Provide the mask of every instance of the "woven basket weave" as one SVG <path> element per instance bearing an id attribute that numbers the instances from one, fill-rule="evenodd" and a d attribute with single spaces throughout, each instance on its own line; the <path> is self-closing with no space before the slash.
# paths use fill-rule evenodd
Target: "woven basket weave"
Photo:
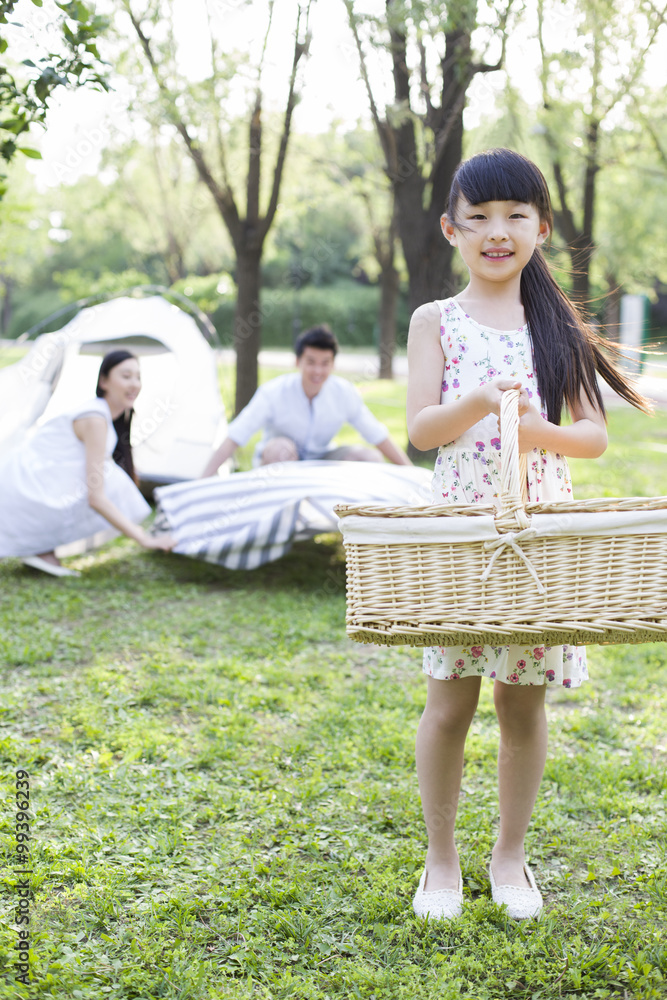
<path id="1" fill-rule="evenodd" d="M 417 646 L 632 643 L 667 639 L 667 497 L 525 503 L 525 457 L 518 454 L 518 391 L 503 392 L 501 415 L 501 490 L 498 508 L 490 504 L 396 507 L 340 505 L 336 507 L 346 550 L 347 576 L 347 634 L 361 643 Z"/>

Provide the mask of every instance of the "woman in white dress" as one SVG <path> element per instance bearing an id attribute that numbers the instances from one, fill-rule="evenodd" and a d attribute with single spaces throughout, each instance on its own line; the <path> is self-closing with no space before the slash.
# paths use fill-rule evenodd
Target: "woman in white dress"
<path id="1" fill-rule="evenodd" d="M 101 364 L 95 398 L 77 406 L 39 427 L 27 443 L 13 449 L 0 459 L 0 557 L 20 556 L 26 564 L 56 576 L 79 575 L 61 564 L 54 551 L 58 547 L 93 535 L 111 527 L 149 549 L 170 550 L 174 542 L 170 536 L 152 537 L 140 525 L 151 510 L 135 484 L 129 434 L 134 402 L 142 386 L 138 359 L 128 351 L 116 350 L 106 355 Z"/>

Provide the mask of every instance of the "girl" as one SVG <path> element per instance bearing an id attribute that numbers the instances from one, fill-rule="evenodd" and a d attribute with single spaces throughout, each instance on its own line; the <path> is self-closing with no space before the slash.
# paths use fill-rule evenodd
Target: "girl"
<path id="1" fill-rule="evenodd" d="M 90 536 L 111 526 L 149 549 L 169 550 L 174 544 L 170 536 L 154 538 L 138 525 L 151 511 L 136 485 L 129 438 L 134 401 L 142 387 L 138 360 L 129 351 L 117 350 L 105 355 L 100 368 L 95 399 L 78 406 L 40 426 L 25 447 L 13 449 L 0 459 L 0 557 L 19 556 L 28 565 L 55 576 L 80 575 L 61 564 L 54 551 L 56 547 Z"/>
<path id="2" fill-rule="evenodd" d="M 439 448 L 433 480 L 434 502 L 469 503 L 496 498 L 500 487 L 498 417 L 502 392 L 520 388 L 519 450 L 528 454 L 528 494 L 531 501 L 571 498 L 571 482 L 565 456 L 593 458 L 603 454 L 607 444 L 605 411 L 595 373 L 599 373 L 619 395 L 646 412 L 651 408 L 603 353 L 611 348 L 588 327 L 552 277 L 540 248 L 552 231 L 552 211 L 545 179 L 535 164 L 509 149 L 494 149 L 474 156 L 457 167 L 441 228 L 446 239 L 459 250 L 469 271 L 469 284 L 458 296 L 419 307 L 412 317 L 409 335 L 408 432 L 417 449 Z M 477 705 L 482 675 L 494 679 L 494 699 L 501 732 L 498 762 L 500 825 L 489 868 L 492 897 L 516 919 L 539 915 L 543 901 L 524 856 L 524 842 L 546 761 L 547 736 L 544 703 L 547 685 L 579 686 L 587 676 L 584 648 L 511 646 L 425 649 L 423 669 L 428 676 L 427 704 L 418 728 L 416 750 L 418 778 L 428 838 L 426 863 L 413 904 L 417 915 L 450 918 L 462 912 L 462 881 L 453 831 L 462 775 L 464 742 Z M 568 409 L 572 423 L 561 427 L 562 407 Z"/>

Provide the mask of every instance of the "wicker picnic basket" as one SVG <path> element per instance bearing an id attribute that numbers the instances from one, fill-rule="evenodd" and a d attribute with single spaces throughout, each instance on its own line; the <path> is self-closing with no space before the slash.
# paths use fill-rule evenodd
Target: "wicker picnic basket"
<path id="1" fill-rule="evenodd" d="M 559 644 L 634 643 L 667 639 L 667 497 L 526 503 L 526 459 L 518 453 L 518 391 L 503 392 L 501 415 L 501 490 L 498 507 L 488 504 L 397 507 L 340 505 L 336 508 L 347 554 L 347 634 L 356 641 L 389 645 Z"/>

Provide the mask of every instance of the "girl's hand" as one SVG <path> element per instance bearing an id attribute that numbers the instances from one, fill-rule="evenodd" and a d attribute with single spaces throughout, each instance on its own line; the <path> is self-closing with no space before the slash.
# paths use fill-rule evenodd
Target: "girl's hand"
<path id="1" fill-rule="evenodd" d="M 533 449 L 542 447 L 542 439 L 545 427 L 545 421 L 540 412 L 530 405 L 526 394 L 526 400 L 527 404 L 522 411 L 521 404 L 521 399 L 519 409 L 520 417 L 518 437 L 519 452 L 524 454 L 533 450 Z"/>
<path id="2" fill-rule="evenodd" d="M 536 447 L 541 447 L 538 438 L 544 427 L 544 422 L 542 416 L 530 403 L 530 398 L 526 389 L 520 388 L 518 404 L 518 414 L 520 419 L 518 436 L 519 452 L 523 453 L 531 451 Z M 514 384 L 504 384 L 501 391 L 505 391 L 509 388 L 519 388 L 520 383 Z M 507 383 L 509 380 L 499 378 L 492 381 L 496 383 Z M 498 432 L 500 437 L 501 432 L 500 417 L 498 423 Z"/>
<path id="3" fill-rule="evenodd" d="M 167 552 L 171 551 L 176 544 L 176 540 L 169 534 L 161 534 L 158 536 L 152 536 L 145 532 L 143 537 L 139 543 L 145 548 L 151 550 L 159 550 Z"/>
<path id="4" fill-rule="evenodd" d="M 521 389 L 521 381 L 501 376 L 497 376 L 484 385 L 481 390 L 484 395 L 485 403 L 488 407 L 488 412 L 493 413 L 499 417 L 500 413 L 501 398 L 504 391 L 511 389 Z M 522 389 L 521 396 L 525 396 L 527 402 L 528 397 L 526 392 Z M 519 405 L 521 414 L 522 401 L 520 397 Z"/>

